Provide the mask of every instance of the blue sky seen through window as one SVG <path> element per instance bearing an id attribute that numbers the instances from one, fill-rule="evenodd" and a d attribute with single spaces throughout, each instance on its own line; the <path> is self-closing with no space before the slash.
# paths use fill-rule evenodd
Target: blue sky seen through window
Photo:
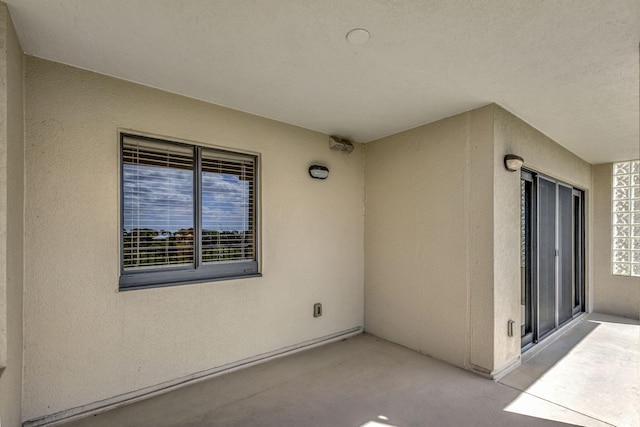
<path id="1" fill-rule="evenodd" d="M 124 229 L 129 232 L 134 229 L 151 229 L 159 232 L 163 231 L 174 233 L 179 230 L 193 228 L 193 174 L 192 170 L 143 165 L 123 164 L 124 202 Z M 202 230 L 231 231 L 243 232 L 249 229 L 249 182 L 241 180 L 234 174 L 202 172 Z"/>

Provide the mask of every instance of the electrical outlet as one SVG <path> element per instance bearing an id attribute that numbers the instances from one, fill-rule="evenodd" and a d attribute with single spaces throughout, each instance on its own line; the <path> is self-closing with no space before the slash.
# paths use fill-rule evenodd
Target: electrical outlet
<path id="1" fill-rule="evenodd" d="M 314 317 L 318 317 L 322 316 L 322 304 L 320 303 L 315 303 L 313 307 L 313 315 Z"/>

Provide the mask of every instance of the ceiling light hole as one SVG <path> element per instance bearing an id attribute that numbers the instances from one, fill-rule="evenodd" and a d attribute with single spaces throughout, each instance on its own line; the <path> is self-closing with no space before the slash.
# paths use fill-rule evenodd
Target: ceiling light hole
<path id="1" fill-rule="evenodd" d="M 356 28 L 349 31 L 346 35 L 346 40 L 350 43 L 354 45 L 361 45 L 367 42 L 370 37 L 370 32 L 363 28 Z"/>

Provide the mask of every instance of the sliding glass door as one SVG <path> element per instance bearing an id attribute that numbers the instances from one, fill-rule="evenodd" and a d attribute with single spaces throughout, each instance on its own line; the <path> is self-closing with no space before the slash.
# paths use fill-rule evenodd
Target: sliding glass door
<path id="1" fill-rule="evenodd" d="M 521 192 L 522 213 L 521 220 L 522 258 L 521 262 L 522 276 L 521 292 L 522 316 L 521 338 L 523 348 L 533 345 L 555 331 L 565 323 L 584 310 L 584 194 L 581 190 L 574 188 L 567 184 L 533 172 L 522 170 Z"/>

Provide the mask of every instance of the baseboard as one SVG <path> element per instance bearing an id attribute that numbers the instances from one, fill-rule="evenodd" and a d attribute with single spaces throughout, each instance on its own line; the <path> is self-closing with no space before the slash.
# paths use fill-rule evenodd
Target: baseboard
<path id="1" fill-rule="evenodd" d="M 483 377 L 497 381 L 517 368 L 545 349 L 563 336 L 569 331 L 587 319 L 589 314 L 583 313 L 577 316 L 547 338 L 525 351 L 516 359 L 507 364 L 506 366 L 497 370 L 491 371 L 476 365 L 470 364 L 467 369 Z"/>
<path id="2" fill-rule="evenodd" d="M 296 344 L 210 369 L 128 393 L 55 413 L 23 422 L 23 427 L 39 427 L 43 426 L 50 427 L 59 425 L 83 418 L 91 416 L 162 394 L 225 374 L 299 352 L 361 334 L 363 330 L 362 325 L 353 328 Z"/>
<path id="3" fill-rule="evenodd" d="M 471 364 L 467 369 L 472 372 L 485 378 L 497 381 L 514 370 L 521 366 L 521 358 L 519 357 L 512 361 L 505 366 L 497 370 L 489 371 L 484 368 Z"/>

